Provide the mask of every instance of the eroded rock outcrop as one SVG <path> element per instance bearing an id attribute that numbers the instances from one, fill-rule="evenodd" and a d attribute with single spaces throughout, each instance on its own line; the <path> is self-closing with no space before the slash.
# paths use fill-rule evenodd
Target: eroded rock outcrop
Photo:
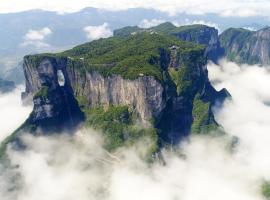
<path id="1" fill-rule="evenodd" d="M 114 144 L 109 146 L 118 146 L 122 141 L 134 139 L 141 135 L 150 134 L 152 138 L 158 137 L 157 143 L 178 143 L 181 138 L 188 136 L 192 132 L 208 132 L 216 129 L 218 125 L 213 116 L 212 108 L 218 101 L 222 102 L 227 95 L 226 89 L 218 92 L 212 87 L 208 79 L 206 64 L 205 50 L 202 46 L 180 41 L 172 37 L 155 34 L 142 33 L 126 38 L 111 38 L 97 41 L 79 46 L 60 54 L 43 54 L 24 57 L 24 68 L 26 80 L 26 88 L 23 98 L 33 97 L 34 109 L 27 122 L 27 127 L 35 128 L 34 133 L 40 129 L 44 130 L 62 127 L 76 127 L 83 118 L 82 111 L 85 115 L 87 123 L 102 129 Z"/>
<path id="2" fill-rule="evenodd" d="M 252 31 L 240 28 L 231 28 L 226 30 L 220 35 L 220 39 L 222 46 L 225 50 L 226 57 L 230 60 L 238 63 L 255 64 L 270 65 L 270 28 L 266 28 L 256 31 Z"/>
<path id="3" fill-rule="evenodd" d="M 68 75 L 64 76 L 66 77 L 65 84 L 61 86 L 59 83 L 58 71 L 61 71 L 63 74 L 67 74 L 66 69 L 65 63 L 61 63 L 61 60 L 58 61 L 46 58 L 43 59 L 38 65 L 34 65 L 26 58 L 24 61 L 24 69 L 26 80 L 26 90 L 22 95 L 23 99 L 33 99 L 34 108 L 27 123 L 31 124 L 31 132 L 47 132 L 66 131 L 71 132 L 83 121 L 84 117 L 73 94 L 73 91 L 68 79 Z"/>

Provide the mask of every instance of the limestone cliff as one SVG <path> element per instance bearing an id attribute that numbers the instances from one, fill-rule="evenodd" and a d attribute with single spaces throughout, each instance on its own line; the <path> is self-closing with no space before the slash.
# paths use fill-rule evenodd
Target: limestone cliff
<path id="1" fill-rule="evenodd" d="M 226 57 L 230 60 L 238 63 L 255 64 L 270 65 L 270 28 L 265 28 L 258 31 L 252 31 L 244 29 L 231 28 L 226 30 L 220 35 L 220 39 L 222 46 L 225 50 Z"/>
<path id="2" fill-rule="evenodd" d="M 26 123 L 31 124 L 31 132 L 42 132 L 61 131 L 65 130 L 67 131 L 71 131 L 84 119 L 83 114 L 80 109 L 76 100 L 74 97 L 72 88 L 67 79 L 65 80 L 65 84 L 61 85 L 58 74 L 59 72 L 63 73 L 67 78 L 67 75 L 65 63 L 59 62 L 51 59 L 45 58 L 37 65 L 35 65 L 29 61 L 27 57 L 24 60 L 23 68 L 24 68 L 26 87 L 25 91 L 22 95 L 23 99 L 25 100 L 33 99 L 34 107 L 29 119 Z"/>
<path id="3" fill-rule="evenodd" d="M 208 132 L 219 127 L 212 112 L 212 107 L 218 102 L 222 102 L 227 95 L 226 89 L 218 92 L 212 87 L 209 81 L 206 67 L 205 47 L 198 45 L 181 41 L 173 37 L 156 34 L 143 33 L 125 38 L 114 37 L 91 42 L 74 48 L 66 52 L 55 54 L 44 54 L 25 56 L 23 65 L 26 81 L 26 89 L 22 96 L 25 100 L 33 98 L 34 109 L 27 121 L 12 135 L 11 140 L 23 131 L 28 131 L 34 134 L 41 133 L 47 133 L 66 130 L 74 130 L 79 124 L 101 130 L 105 135 L 106 146 L 109 150 L 117 148 L 127 142 L 135 141 L 144 136 L 150 136 L 153 140 L 155 145 L 151 148 L 153 152 L 157 150 L 157 146 L 165 144 L 177 144 L 181 138 L 188 136 L 192 132 L 197 133 Z"/>
<path id="4" fill-rule="evenodd" d="M 48 94 L 53 90 L 60 88 L 83 103 L 83 107 L 92 108 L 102 107 L 106 109 L 111 106 L 128 106 L 136 115 L 139 122 L 145 125 L 150 125 L 160 130 L 160 137 L 166 141 L 178 142 L 181 137 L 186 136 L 190 133 L 193 122 L 198 121 L 193 131 L 202 131 L 204 126 L 213 125 L 217 125 L 212 115 L 211 107 L 215 104 L 216 100 L 222 100 L 226 95 L 226 90 L 220 93 L 216 92 L 209 82 L 206 67 L 205 69 L 206 59 L 204 55 L 205 49 L 202 47 L 187 43 L 180 42 L 169 37 L 162 36 L 155 34 L 139 34 L 126 39 L 120 39 L 112 38 L 95 42 L 77 47 L 72 50 L 57 55 L 44 55 L 26 56 L 24 62 L 24 68 L 26 80 L 26 91 L 23 96 L 34 96 L 34 109 L 32 118 L 35 120 L 50 118 L 52 114 L 53 107 L 61 107 L 61 100 L 55 100 L 57 106 L 49 101 L 42 101 L 40 97 L 44 90 L 44 85 L 49 87 Z M 206 119 L 201 119 L 200 115 L 196 116 L 194 103 L 195 97 L 199 99 L 201 104 L 206 104 Z M 115 42 L 114 46 L 107 53 L 99 54 L 87 59 L 88 53 L 85 48 L 92 48 L 92 51 L 102 51 L 100 46 L 95 46 L 97 42 L 106 49 L 108 45 Z M 131 55 L 137 57 L 129 63 L 129 66 L 119 64 L 127 59 L 132 59 L 127 55 L 121 55 L 119 52 L 125 54 L 132 50 L 134 44 L 137 51 Z M 142 67 L 139 59 L 145 59 L 141 57 L 141 50 L 147 55 L 150 52 L 150 57 L 146 61 Z M 57 71 L 60 71 L 64 79 L 64 85 L 60 87 L 58 81 Z M 110 63 L 104 63 L 105 59 L 112 54 Z M 112 61 L 118 57 L 124 57 L 117 62 Z M 146 39 L 151 42 L 147 45 L 142 42 Z M 127 48 L 124 53 L 122 52 L 121 45 Z M 148 48 L 149 52 L 144 52 L 144 48 Z M 130 42 L 130 46 L 126 44 Z M 109 44 L 104 45 L 104 42 Z"/>

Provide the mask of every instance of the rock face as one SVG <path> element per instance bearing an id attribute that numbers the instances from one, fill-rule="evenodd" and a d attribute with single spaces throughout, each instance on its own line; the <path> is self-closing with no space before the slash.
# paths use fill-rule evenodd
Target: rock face
<path id="1" fill-rule="evenodd" d="M 65 84 L 61 86 L 59 83 L 59 78 L 56 72 L 60 71 L 66 74 L 65 63 L 57 62 L 55 60 L 45 59 L 40 62 L 38 66 L 34 66 L 25 59 L 24 62 L 24 69 L 26 81 L 26 89 L 22 96 L 25 100 L 25 98 L 33 97 L 34 108 L 32 112 L 28 121 L 31 125 L 32 131 L 51 132 L 56 131 L 72 131 L 84 118 L 83 114 L 80 110 L 77 102 L 73 95 L 73 91 L 68 79 L 68 76 L 66 76 Z"/>
<path id="2" fill-rule="evenodd" d="M 15 90 L 15 83 L 12 81 L 7 81 L 0 78 L 0 92 L 4 93 L 12 91 L 14 88 Z"/>
<path id="3" fill-rule="evenodd" d="M 121 40 L 116 38 L 106 39 L 83 45 L 58 55 L 43 55 L 25 56 L 24 61 L 24 69 L 26 80 L 26 88 L 23 98 L 33 97 L 34 109 L 28 121 L 35 126 L 44 130 L 48 128 L 70 125 L 69 127 L 76 125 L 84 118 L 76 100 L 83 102 L 83 106 L 89 109 L 101 107 L 105 109 L 111 106 L 128 106 L 131 113 L 135 114 L 138 121 L 143 127 L 150 126 L 159 130 L 159 140 L 171 143 L 178 143 L 181 138 L 187 136 L 193 130 L 200 132 L 205 128 L 218 126 L 210 109 L 218 101 L 223 101 L 227 94 L 226 90 L 218 92 L 212 87 L 209 81 L 206 66 L 205 49 L 200 46 L 184 43 L 177 40 L 154 34 L 144 34 Z M 117 64 L 113 62 L 101 64 L 91 64 L 100 60 L 104 62 L 107 58 L 113 59 L 123 57 L 125 65 Z M 141 68 L 141 62 L 137 63 L 137 56 L 142 59 L 141 52 L 146 56 L 151 52 Z M 98 52 L 91 57 L 86 57 L 87 53 Z M 106 52 L 101 54 L 100 53 L 102 44 Z M 131 58 L 127 57 L 129 51 L 133 52 Z M 124 46 L 128 47 L 125 51 L 121 51 Z M 146 46 L 144 41 L 151 41 Z M 112 53 L 107 51 L 107 45 L 109 48 Z M 198 113 L 199 108 L 204 114 Z M 127 60 L 131 66 L 127 66 Z M 120 59 L 119 63 L 124 62 Z M 142 69 L 145 65 L 149 66 Z M 147 48 L 146 52 L 143 48 Z M 196 98 L 196 106 L 194 103 Z"/>
<path id="4" fill-rule="evenodd" d="M 213 61 L 213 62 L 217 63 L 218 59 L 223 56 L 224 52 L 220 45 L 218 34 L 218 30 L 212 27 L 209 27 L 205 25 L 189 25 L 191 26 L 186 26 L 179 30 L 174 33 L 170 33 L 175 36 L 181 40 L 192 42 L 197 44 L 201 44 L 206 46 L 205 52 L 205 56 L 207 56 L 209 60 Z"/>
<path id="5" fill-rule="evenodd" d="M 69 73 L 69 77 L 71 77 L 71 84 L 75 87 L 75 96 L 84 96 L 87 100 L 90 107 L 103 106 L 107 107 L 110 105 L 127 105 L 131 107 L 138 113 L 141 119 L 145 122 L 153 117 L 158 117 L 161 112 L 164 108 L 166 103 L 162 96 L 164 91 L 164 90 L 160 83 L 156 81 L 153 77 L 149 76 L 142 76 L 135 80 L 127 80 L 118 75 L 114 75 L 110 77 L 105 77 L 100 74 L 96 72 L 91 73 L 87 72 L 83 78 L 76 71 L 76 69 L 72 69 Z"/>
<path id="6" fill-rule="evenodd" d="M 218 30 L 212 27 L 207 26 L 198 24 L 199 25 L 189 25 L 177 27 L 172 24 L 172 23 L 167 22 L 154 27 L 150 27 L 152 28 L 146 29 L 140 28 L 136 26 L 130 27 L 126 27 L 114 31 L 114 36 L 122 37 L 126 37 L 132 34 L 140 33 L 142 32 L 146 32 L 164 34 L 172 35 L 181 40 L 191 42 L 198 44 L 205 45 L 206 47 L 205 52 L 205 56 L 207 56 L 209 60 L 213 61 L 213 62 L 217 63 L 218 59 L 222 57 L 224 55 L 224 51 L 221 47 L 218 34 Z"/>
<path id="7" fill-rule="evenodd" d="M 222 46 L 225 50 L 226 57 L 230 60 L 238 63 L 255 64 L 270 65 L 270 42 L 269 44 L 270 36 L 270 28 L 265 28 L 258 31 L 251 31 L 244 29 L 229 28 L 220 35 L 220 39 Z"/>

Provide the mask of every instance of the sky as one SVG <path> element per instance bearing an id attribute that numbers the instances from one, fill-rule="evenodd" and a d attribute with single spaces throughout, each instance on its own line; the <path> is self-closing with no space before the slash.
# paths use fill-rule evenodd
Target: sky
<path id="1" fill-rule="evenodd" d="M 129 0 L 75 0 L 77 1 L 71 0 L 25 0 L 0 0 L 0 13 L 18 12 L 33 9 L 41 9 L 53 11 L 56 11 L 60 13 L 67 12 L 73 12 L 78 11 L 86 7 L 91 7 L 102 8 L 112 10 L 121 10 L 131 8 L 151 8 L 166 12 L 172 15 L 183 12 L 190 14 L 202 14 L 215 13 L 224 16 L 236 16 L 240 17 L 257 16 L 263 16 L 270 17 L 270 0 L 218 0 L 220 1 L 212 0 L 141 0 L 135 0 L 137 1 Z"/>

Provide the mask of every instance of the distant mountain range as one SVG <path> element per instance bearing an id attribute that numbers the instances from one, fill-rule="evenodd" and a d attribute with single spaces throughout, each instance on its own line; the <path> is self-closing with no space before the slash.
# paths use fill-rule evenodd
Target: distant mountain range
<path id="1" fill-rule="evenodd" d="M 57 51 L 69 48 L 76 45 L 89 41 L 89 39 L 84 29 L 88 26 L 100 26 L 106 23 L 111 31 L 126 26 L 132 26 L 139 25 L 142 27 L 147 27 L 154 26 L 161 22 L 170 21 L 180 25 L 189 24 L 195 24 L 202 23 L 218 27 L 219 31 L 222 31 L 230 27 L 247 27 L 251 29 L 257 29 L 268 25 L 269 21 L 263 17 L 247 17 L 243 18 L 239 17 L 222 17 L 216 14 L 202 15 L 189 15 L 184 13 L 173 16 L 151 9 L 130 9 L 122 11 L 110 11 L 93 8 L 86 8 L 78 12 L 66 14 L 59 14 L 55 12 L 36 10 L 27 11 L 18 13 L 0 14 L 0 25 L 1 29 L 0 34 L 0 63 L 2 66 L 1 62 L 18 61 L 26 54 L 33 53 L 37 53 L 49 51 Z M 45 35 L 37 36 L 36 33 L 44 33 Z M 12 68 L 17 65 L 12 64 L 8 64 Z"/>

